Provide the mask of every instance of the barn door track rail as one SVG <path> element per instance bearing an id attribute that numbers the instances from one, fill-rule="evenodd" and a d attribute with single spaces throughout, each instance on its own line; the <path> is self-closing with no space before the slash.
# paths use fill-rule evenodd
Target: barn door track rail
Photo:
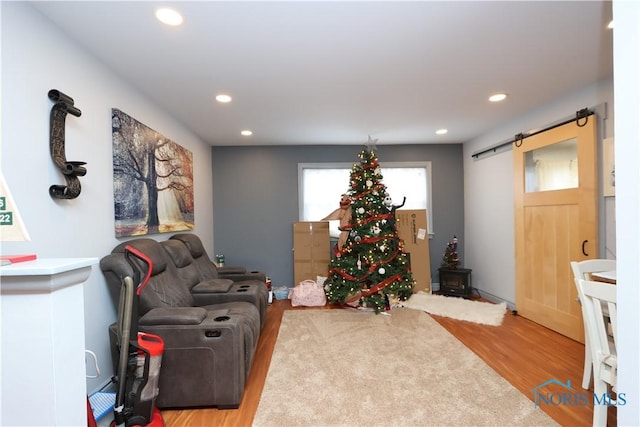
<path id="1" fill-rule="evenodd" d="M 524 139 L 550 130 L 575 121 L 578 127 L 583 127 L 588 123 L 589 117 L 596 113 L 588 108 L 584 108 L 575 112 L 575 116 L 558 122 L 539 130 L 529 133 L 519 133 L 514 136 L 514 138 L 509 140 L 481 150 L 470 155 L 476 160 L 484 154 L 492 152 L 494 153 L 500 149 L 513 144 L 517 147 L 519 147 L 523 144 Z"/>

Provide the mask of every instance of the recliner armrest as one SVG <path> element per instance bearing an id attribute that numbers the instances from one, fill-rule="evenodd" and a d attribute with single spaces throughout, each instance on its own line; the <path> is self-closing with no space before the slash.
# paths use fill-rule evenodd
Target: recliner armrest
<path id="1" fill-rule="evenodd" d="M 191 290 L 191 294 L 210 293 L 225 293 L 229 291 L 233 285 L 233 280 L 227 279 L 208 279 L 210 280 L 203 281 L 194 286 Z"/>
<path id="2" fill-rule="evenodd" d="M 149 311 L 139 319 L 139 325 L 144 326 L 171 325 L 198 325 L 207 317 L 207 310 L 201 307 L 176 307 L 166 308 L 154 308 Z"/>
<path id="3" fill-rule="evenodd" d="M 226 266 L 222 267 L 217 267 L 217 270 L 219 274 L 241 274 L 246 273 L 246 268 L 239 266 Z"/>
<path id="4" fill-rule="evenodd" d="M 219 270 L 219 278 L 229 279 L 235 282 L 254 280 L 262 282 L 266 282 L 266 273 L 259 271 L 254 271 L 242 273 L 226 274 L 222 274 Z"/>

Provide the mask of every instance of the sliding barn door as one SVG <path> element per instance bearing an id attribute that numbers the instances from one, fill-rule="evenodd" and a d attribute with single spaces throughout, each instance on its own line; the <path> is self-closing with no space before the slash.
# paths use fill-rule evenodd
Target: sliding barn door
<path id="1" fill-rule="evenodd" d="M 516 254 L 516 309 L 520 315 L 578 341 L 584 342 L 583 322 L 570 266 L 571 261 L 597 257 L 598 246 L 597 235 L 597 205 L 596 116 L 592 115 L 580 121 L 581 127 L 575 121 L 524 139 L 519 147 L 514 145 Z"/>

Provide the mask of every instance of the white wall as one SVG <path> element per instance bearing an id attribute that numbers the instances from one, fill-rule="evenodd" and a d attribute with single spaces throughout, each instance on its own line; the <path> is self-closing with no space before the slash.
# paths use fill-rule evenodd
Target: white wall
<path id="1" fill-rule="evenodd" d="M 513 175 L 513 152 L 509 146 L 495 152 L 483 155 L 476 160 L 471 155 L 484 149 L 509 140 L 519 133 L 526 133 L 533 129 L 539 129 L 571 116 L 575 116 L 576 111 L 586 107 L 597 109 L 599 116 L 598 130 L 601 136 L 608 137 L 613 135 L 613 80 L 608 80 L 563 97 L 545 107 L 504 125 L 483 136 L 464 144 L 463 148 L 465 179 L 465 243 L 466 265 L 473 269 L 473 283 L 482 293 L 509 302 L 511 307 L 515 302 L 515 271 Z M 606 219 L 606 205 L 613 203 L 613 199 L 607 202 L 601 198 L 601 219 L 603 231 L 601 235 L 601 251 L 604 256 L 605 230 L 616 226 L 610 212 Z M 603 119 L 606 114 L 608 119 Z"/>
<path id="2" fill-rule="evenodd" d="M 626 393 L 627 405 L 618 408 L 618 426 L 640 426 L 640 313 L 640 225 L 640 140 L 640 85 L 638 77 L 640 73 L 640 2 L 614 1 L 613 6 L 614 28 L 614 67 L 616 119 L 615 136 L 616 193 L 617 205 L 616 213 L 618 250 L 617 262 L 618 285 L 618 363 L 619 369 L 617 391 Z"/>
<path id="3" fill-rule="evenodd" d="M 208 250 L 213 247 L 211 148 L 93 58 L 90 53 L 77 45 L 25 2 L 2 2 L 2 125 L 1 160 L 2 170 L 31 238 L 30 242 L 2 243 L 2 253 L 35 253 L 40 258 L 65 257 L 103 257 L 120 241 L 115 238 L 112 181 L 111 108 L 116 107 L 193 152 L 195 212 L 196 230 Z M 48 193 L 49 185 L 66 183 L 51 160 L 49 152 L 49 115 L 52 104 L 47 95 L 50 89 L 57 89 L 72 97 L 83 114 L 78 118 L 68 114 L 66 121 L 66 159 L 87 162 L 87 175 L 80 178 L 82 189 L 80 196 L 72 200 L 53 200 Z M 109 379 L 112 372 L 108 343 L 107 325 L 115 320 L 116 308 L 97 264 L 85 286 L 86 347 L 98 354 L 102 376 L 87 383 L 89 393 Z M 163 241 L 169 235 L 157 234 L 148 236 Z"/>

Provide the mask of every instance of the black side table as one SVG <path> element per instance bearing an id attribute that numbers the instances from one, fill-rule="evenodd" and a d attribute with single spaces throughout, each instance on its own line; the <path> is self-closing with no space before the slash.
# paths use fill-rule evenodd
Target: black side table
<path id="1" fill-rule="evenodd" d="M 466 298 L 470 298 L 472 293 L 471 269 L 459 268 L 455 269 L 442 267 L 439 270 L 440 293 L 447 296 L 453 296 Z"/>

